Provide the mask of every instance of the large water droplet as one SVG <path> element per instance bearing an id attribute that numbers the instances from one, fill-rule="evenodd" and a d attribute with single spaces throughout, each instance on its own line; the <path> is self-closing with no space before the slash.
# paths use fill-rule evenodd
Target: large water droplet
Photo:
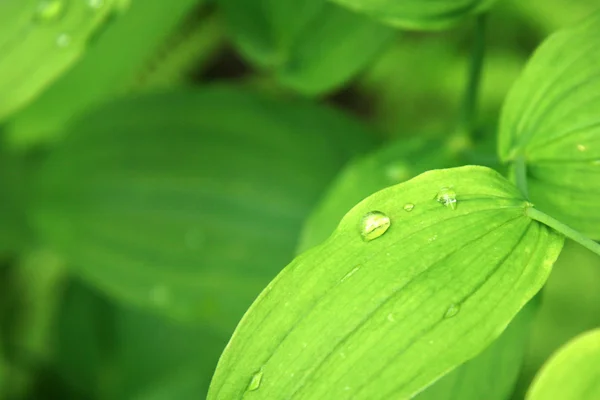
<path id="1" fill-rule="evenodd" d="M 55 21 L 61 18 L 64 12 L 65 6 L 65 0 L 41 0 L 36 8 L 35 13 L 35 20 L 42 22 L 50 22 Z"/>
<path id="2" fill-rule="evenodd" d="M 404 205 L 403 209 L 408 212 L 410 212 L 414 209 L 415 205 L 411 203 L 408 203 Z"/>
<path id="3" fill-rule="evenodd" d="M 436 196 L 436 200 L 440 203 L 447 207 L 452 208 L 450 209 L 455 210 L 457 206 L 456 193 L 452 188 L 446 187 L 441 189 Z"/>
<path id="4" fill-rule="evenodd" d="M 360 231 L 362 238 L 366 241 L 370 241 L 378 238 L 386 232 L 390 226 L 391 222 L 388 216 L 382 212 L 378 211 L 373 211 L 368 213 L 362 218 L 361 223 Z"/>
<path id="5" fill-rule="evenodd" d="M 62 33 L 57 36 L 56 41 L 57 46 L 61 48 L 65 48 L 69 46 L 71 44 L 72 40 L 71 36 L 70 35 L 65 33 Z"/>
<path id="6" fill-rule="evenodd" d="M 258 389 L 260 387 L 263 375 L 263 373 L 262 369 L 261 369 L 253 375 L 247 388 L 247 391 L 254 391 Z"/>
<path id="7" fill-rule="evenodd" d="M 459 313 L 460 309 L 460 305 L 456 304 L 452 304 L 447 310 L 444 316 L 444 318 L 451 318 L 455 316 Z"/>

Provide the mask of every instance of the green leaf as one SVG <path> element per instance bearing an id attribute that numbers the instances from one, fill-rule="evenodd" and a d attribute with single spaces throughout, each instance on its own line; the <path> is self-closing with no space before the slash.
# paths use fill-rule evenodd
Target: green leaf
<path id="1" fill-rule="evenodd" d="M 325 0 L 310 0 L 299 3 L 293 0 L 265 0 L 257 1 L 235 0 L 219 0 L 229 24 L 235 43 L 246 57 L 261 68 L 272 70 L 280 83 L 306 95 L 316 95 L 334 90 L 350 79 L 373 59 L 396 34 L 393 30 L 374 21 L 346 10 Z"/>
<path id="2" fill-rule="evenodd" d="M 333 110 L 302 101 L 287 102 L 215 85 L 199 90 L 181 90 L 114 102 L 90 114 L 72 127 L 70 135 L 57 145 L 41 168 L 36 187 L 36 203 L 33 220 L 41 236 L 59 251 L 87 281 L 113 296 L 182 319 L 206 323 L 229 332 L 259 292 L 292 257 L 300 226 L 320 194 L 347 160 L 372 148 L 372 139 L 362 126 Z"/>
<path id="3" fill-rule="evenodd" d="M 358 12 L 365 13 L 390 25 L 405 29 L 425 30 L 446 28 L 458 22 L 467 16 L 484 11 L 493 4 L 496 0 L 444 0 L 434 1 L 412 0 L 331 0 Z"/>
<path id="4" fill-rule="evenodd" d="M 334 233 L 325 243 L 297 257 L 263 292 L 244 317 L 221 358 L 209 392 L 209 398 L 340 398 L 373 399 L 406 398 L 415 395 L 444 374 L 480 353 L 498 337 L 510 321 L 543 285 L 562 246 L 563 237 L 524 215 L 529 205 L 509 182 L 488 168 L 468 166 L 454 169 L 430 171 L 402 184 L 382 190 L 362 201 L 345 216 Z"/>
<path id="5" fill-rule="evenodd" d="M 81 56 L 90 38 L 119 5 L 122 0 L 89 1 L 55 0 L 36 1 L 3 1 L 0 5 L 0 69 L 1 73 L 0 78 L 0 121 L 29 102 L 41 91 L 66 70 Z"/>
<path id="6" fill-rule="evenodd" d="M 116 95 L 126 93 L 131 87 L 140 71 L 160 45 L 187 13 L 198 4 L 198 0 L 177 0 L 168 2 L 158 1 L 133 1 L 127 11 L 111 22 L 107 29 L 91 43 L 81 61 L 52 85 L 34 102 L 27 108 L 13 116 L 9 122 L 6 134 L 11 142 L 18 146 L 25 146 L 44 140 L 54 140 L 71 118 Z"/>
<path id="7" fill-rule="evenodd" d="M 526 178 L 530 197 L 539 209 L 591 237 L 600 240 L 600 204 L 597 200 L 600 194 L 600 98 L 597 93 L 600 89 L 600 48 L 596 45 L 600 29 L 600 13 L 596 13 L 575 27 L 558 32 L 545 41 L 532 58 L 510 92 L 503 108 L 499 139 L 499 155 L 505 161 L 515 162 L 521 159 L 526 163 Z"/>
<path id="8" fill-rule="evenodd" d="M 29 243 L 31 236 L 25 215 L 26 209 L 24 200 L 26 188 L 25 187 L 26 177 L 24 164 L 24 160 L 14 154 L 0 150 L 0 258 L 5 255 L 14 255 L 24 250 Z"/>
<path id="9" fill-rule="evenodd" d="M 600 328 L 586 333 L 571 341 L 558 351 L 542 369 L 536 378 L 527 396 L 528 400 L 562 399 L 567 400 L 592 399 L 600 398 Z"/>

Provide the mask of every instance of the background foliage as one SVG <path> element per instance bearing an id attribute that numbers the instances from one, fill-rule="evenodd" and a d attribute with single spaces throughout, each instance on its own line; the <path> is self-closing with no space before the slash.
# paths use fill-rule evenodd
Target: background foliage
<path id="1" fill-rule="evenodd" d="M 505 172 L 496 155 L 496 135 L 501 105 L 534 49 L 550 34 L 592 13 L 598 7 L 588 0 L 486 0 L 459 18 L 439 18 L 453 11 L 432 9 L 422 17 L 400 13 L 391 20 L 361 6 L 359 0 L 324 1 L 262 0 L 171 0 L 11 0 L 0 3 L 0 399 L 204 399 L 219 357 L 242 315 L 263 288 L 300 252 L 323 242 L 350 208 L 375 191 L 406 180 L 426 170 L 476 163 Z M 600 326 L 600 258 L 568 241 L 543 291 L 519 314 L 502 336 L 482 353 L 416 398 L 477 398 L 494 378 L 496 399 L 522 398 L 539 369 L 561 345 L 581 333 Z M 489 8 L 485 31 L 485 60 L 476 119 L 464 110 L 463 99 L 467 80 L 477 23 L 474 13 Z M 580 224 L 591 233 L 598 226 Z M 405 0 L 409 11 L 417 1 Z"/>

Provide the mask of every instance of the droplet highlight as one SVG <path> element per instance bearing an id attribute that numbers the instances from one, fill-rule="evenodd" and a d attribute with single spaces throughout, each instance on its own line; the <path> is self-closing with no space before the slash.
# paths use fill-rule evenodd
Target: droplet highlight
<path id="1" fill-rule="evenodd" d="M 391 222 L 388 216 L 382 212 L 378 211 L 373 211 L 368 213 L 363 217 L 361 221 L 360 232 L 363 240 L 367 241 L 371 241 L 380 237 L 390 228 Z"/>
<path id="2" fill-rule="evenodd" d="M 39 22 L 47 23 L 59 20 L 62 16 L 64 12 L 65 8 L 65 0 L 41 0 L 36 8 L 35 13 L 35 20 Z"/>
<path id="3" fill-rule="evenodd" d="M 404 205 L 403 209 L 408 212 L 411 212 L 415 207 L 415 205 L 411 203 L 408 203 Z"/>
<path id="4" fill-rule="evenodd" d="M 456 304 L 452 304 L 447 310 L 444 316 L 444 318 L 451 318 L 455 316 L 459 313 L 460 309 L 460 305 Z"/>
<path id="5" fill-rule="evenodd" d="M 255 391 L 259 389 L 263 376 L 263 372 L 264 371 L 260 370 L 258 372 L 253 375 L 247 388 L 247 391 Z"/>
<path id="6" fill-rule="evenodd" d="M 457 206 L 456 192 L 452 188 L 446 187 L 440 190 L 436 196 L 436 200 L 443 205 L 453 210 L 455 210 Z"/>

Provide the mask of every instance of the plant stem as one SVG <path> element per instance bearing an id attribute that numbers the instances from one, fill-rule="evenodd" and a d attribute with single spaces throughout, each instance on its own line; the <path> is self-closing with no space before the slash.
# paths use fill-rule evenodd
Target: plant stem
<path id="1" fill-rule="evenodd" d="M 464 95 L 461 126 L 470 138 L 473 136 L 476 125 L 476 119 L 480 85 L 485 54 L 485 42 L 486 24 L 487 18 L 486 14 L 480 14 L 476 19 L 471 54 L 471 58 L 466 89 Z"/>
<path id="2" fill-rule="evenodd" d="M 523 196 L 527 199 L 529 198 L 527 179 L 527 168 L 526 161 L 524 156 L 519 156 L 514 160 L 515 173 L 516 185 L 519 190 Z"/>
<path id="3" fill-rule="evenodd" d="M 600 244 L 592 240 L 579 232 L 546 214 L 532 207 L 529 207 L 526 212 L 527 216 L 548 226 L 561 233 L 566 237 L 575 241 L 596 254 L 600 255 Z"/>

